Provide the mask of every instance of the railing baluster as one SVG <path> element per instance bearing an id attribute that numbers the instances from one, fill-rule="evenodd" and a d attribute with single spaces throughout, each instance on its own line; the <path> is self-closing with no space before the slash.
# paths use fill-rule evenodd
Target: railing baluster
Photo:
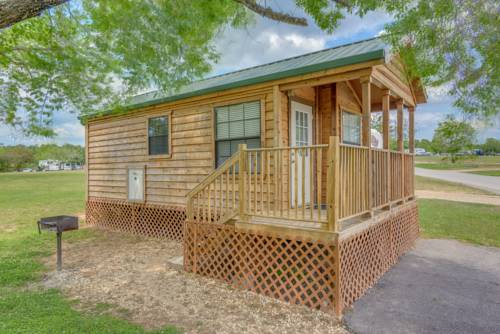
<path id="1" fill-rule="evenodd" d="M 322 166 L 323 162 L 322 157 L 322 148 L 319 148 L 317 152 L 317 158 L 316 156 L 317 164 L 316 162 L 317 174 L 317 210 L 319 219 L 321 220 L 321 214 L 322 194 Z"/>
<path id="2" fill-rule="evenodd" d="M 305 217 L 305 184 L 306 180 L 305 175 L 305 149 L 302 149 L 301 152 L 301 200 L 302 208 L 301 212 L 303 220 Z"/>
<path id="3" fill-rule="evenodd" d="M 313 165 L 313 154 L 315 150 L 314 148 L 310 148 L 308 149 L 309 153 L 309 202 L 310 220 L 313 221 L 314 207 L 314 190 Z M 320 217 L 318 217 L 319 221 Z"/>
<path id="4" fill-rule="evenodd" d="M 286 168 L 286 174 L 281 174 L 281 172 L 279 177 L 281 182 L 281 187 L 279 188 L 280 192 L 280 216 L 283 217 L 285 208 L 291 193 L 290 190 L 290 171 L 291 167 L 290 162 L 290 158 L 291 150 L 284 151 L 279 151 L 279 168 L 285 173 Z M 287 210 L 287 216 L 289 215 L 289 211 Z M 285 199 L 285 191 L 287 197 Z"/>
<path id="5" fill-rule="evenodd" d="M 298 158 L 297 154 L 298 152 L 297 148 L 294 148 L 293 161 L 294 170 L 293 177 L 293 188 L 294 200 L 295 218 L 299 217 L 298 216 L 298 212 L 299 198 L 298 200 L 299 194 L 299 180 L 298 176 L 299 172 L 299 165 Z"/>
<path id="6" fill-rule="evenodd" d="M 261 178 L 260 185 L 260 201 L 261 199 L 260 205 L 260 209 L 262 214 L 264 214 L 264 176 L 265 172 L 264 165 L 264 152 L 260 152 L 260 174 Z"/>
<path id="7" fill-rule="evenodd" d="M 257 191 L 258 175 L 257 171 L 258 167 L 258 163 L 257 152 L 256 153 L 255 151 L 253 164 L 254 168 L 254 181 L 253 179 L 254 185 L 254 212 L 257 212 L 257 196 L 258 198 Z"/>
<path id="8" fill-rule="evenodd" d="M 225 206 L 226 210 L 228 209 L 229 205 L 229 174 L 229 170 L 230 169 L 226 170 L 225 181 Z"/>
<path id="9" fill-rule="evenodd" d="M 266 155 L 266 176 L 267 196 L 267 215 L 270 215 L 271 199 L 270 178 L 271 157 L 271 152 L 267 150 Z M 276 201 L 276 198 L 274 198 L 274 201 Z"/>

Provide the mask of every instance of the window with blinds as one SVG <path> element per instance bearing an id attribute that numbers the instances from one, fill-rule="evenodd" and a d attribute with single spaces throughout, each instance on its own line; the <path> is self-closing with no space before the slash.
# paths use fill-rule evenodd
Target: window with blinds
<path id="1" fill-rule="evenodd" d="M 260 148 L 260 101 L 253 101 L 244 103 L 230 105 L 215 108 L 216 152 L 216 163 L 217 167 L 234 154 L 238 149 L 238 144 L 247 144 L 248 148 Z"/>
<path id="2" fill-rule="evenodd" d="M 344 111 L 342 113 L 342 141 L 347 144 L 361 145 L 361 116 L 356 114 Z"/>
<path id="3" fill-rule="evenodd" d="M 149 155 L 167 155 L 170 153 L 169 142 L 169 116 L 162 116 L 148 119 L 148 144 Z"/>

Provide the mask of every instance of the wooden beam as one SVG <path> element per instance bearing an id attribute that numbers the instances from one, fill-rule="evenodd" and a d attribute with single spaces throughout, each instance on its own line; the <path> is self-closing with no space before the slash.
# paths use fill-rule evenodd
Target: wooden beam
<path id="1" fill-rule="evenodd" d="M 397 102 L 397 150 L 401 152 L 403 152 L 404 148 L 403 137 L 403 101 L 401 100 Z"/>
<path id="2" fill-rule="evenodd" d="M 245 221 L 247 220 L 246 213 L 246 205 L 245 207 L 246 200 L 245 187 L 247 167 L 247 151 L 246 153 L 247 145 L 245 144 L 238 144 L 239 154 L 239 161 L 238 180 L 239 182 L 238 186 L 239 206 L 239 216 L 240 220 Z"/>
<path id="3" fill-rule="evenodd" d="M 363 69 L 331 75 L 328 75 L 316 78 L 303 80 L 291 83 L 285 84 L 280 85 L 280 90 L 284 91 L 304 87 L 309 87 L 329 84 L 338 82 L 351 80 L 355 79 L 359 79 L 361 77 L 369 76 L 372 72 L 372 67 Z"/>
<path id="4" fill-rule="evenodd" d="M 361 80 L 362 88 L 362 145 L 365 146 L 370 147 L 371 143 L 371 77 L 366 77 Z"/>
<path id="5" fill-rule="evenodd" d="M 330 88 L 331 118 L 332 125 L 331 134 L 331 135 L 341 137 L 340 124 L 340 113 L 338 101 L 339 95 L 338 89 L 338 85 L 336 84 L 332 84 L 331 83 Z"/>
<path id="6" fill-rule="evenodd" d="M 389 126 L 390 118 L 390 94 L 389 90 L 384 90 L 382 93 L 382 108 L 383 116 L 382 120 L 383 132 L 383 148 L 387 150 L 390 146 L 390 130 Z"/>
<path id="7" fill-rule="evenodd" d="M 281 108 L 281 92 L 278 85 L 274 85 L 276 86 L 273 86 L 273 105 L 274 127 L 274 146 L 276 147 L 280 147 L 281 145 L 281 121 L 282 117 Z"/>
<path id="8" fill-rule="evenodd" d="M 356 91 L 352 85 L 350 81 L 346 81 L 346 84 L 347 86 L 351 91 L 356 101 L 360 107 L 362 107 L 362 103 L 361 100 Z"/>
<path id="9" fill-rule="evenodd" d="M 338 222 L 339 218 L 339 206 L 340 184 L 339 176 L 340 170 L 339 165 L 340 155 L 339 136 L 330 136 L 329 139 L 328 153 L 327 157 L 328 159 L 327 182 L 327 208 L 328 226 L 328 230 L 334 232 L 338 232 L 339 230 Z"/>
<path id="10" fill-rule="evenodd" d="M 409 151 L 410 153 L 414 153 L 415 148 L 414 133 L 414 117 L 415 107 L 410 107 L 408 108 L 409 116 Z"/>
<path id="11" fill-rule="evenodd" d="M 367 193 L 368 210 L 370 210 L 370 216 L 374 215 L 373 214 L 372 207 L 373 200 L 372 187 L 372 164 L 371 135 L 371 77 L 366 77 L 361 79 L 362 91 L 362 145 L 368 147 L 368 175 L 367 182 L 365 190 Z"/>
<path id="12" fill-rule="evenodd" d="M 372 75 L 373 83 L 382 89 L 386 88 L 390 89 L 392 94 L 399 98 L 403 99 L 406 105 L 414 106 L 413 95 L 412 97 L 411 92 L 407 85 L 405 85 L 398 80 L 386 76 L 389 75 L 390 71 L 382 71 L 383 68 L 381 66 L 377 66 L 374 70 Z"/>

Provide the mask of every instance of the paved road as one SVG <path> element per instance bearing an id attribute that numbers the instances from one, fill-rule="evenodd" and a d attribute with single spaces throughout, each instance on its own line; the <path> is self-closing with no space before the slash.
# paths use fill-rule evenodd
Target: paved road
<path id="1" fill-rule="evenodd" d="M 421 176 L 439 179 L 447 181 L 459 183 L 472 187 L 492 192 L 500 195 L 500 177 L 478 175 L 462 172 L 443 170 L 435 170 L 419 168 L 415 168 L 415 174 Z"/>
<path id="2" fill-rule="evenodd" d="M 406 254 L 391 270 L 384 275 L 372 289 L 354 304 L 353 309 L 347 312 L 344 319 L 348 328 L 358 334 L 369 333 L 476 333 L 500 333 L 500 248 L 474 246 L 451 240 L 434 240 L 422 239 L 417 242 L 415 249 Z"/>

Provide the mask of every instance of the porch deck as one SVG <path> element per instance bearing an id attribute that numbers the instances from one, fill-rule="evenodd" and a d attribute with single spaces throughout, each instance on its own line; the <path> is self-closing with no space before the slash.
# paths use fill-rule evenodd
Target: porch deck
<path id="1" fill-rule="evenodd" d="M 389 204 L 385 207 L 376 209 L 369 213 L 346 218 L 338 221 L 338 229 L 337 233 L 329 233 L 327 224 L 318 222 L 327 220 L 327 209 L 321 209 L 319 219 L 318 216 L 318 211 L 313 209 L 311 222 L 293 218 L 295 210 L 291 209 L 285 211 L 283 217 L 266 216 L 266 212 L 258 212 L 245 222 L 237 219 L 231 222 L 236 225 L 236 229 L 243 230 L 264 231 L 273 232 L 278 235 L 288 235 L 293 237 L 312 238 L 319 240 L 325 240 L 351 234 L 365 224 L 382 219 L 394 209 L 396 209 L 401 205 L 412 202 L 416 199 L 412 196 L 403 200 Z M 310 214 L 310 208 L 305 208 L 306 214 Z"/>
<path id="2" fill-rule="evenodd" d="M 364 222 L 394 206 L 412 199 L 414 195 L 413 172 L 413 154 L 365 147 L 340 144 L 337 137 L 331 137 L 329 144 L 312 146 L 248 149 L 243 144 L 237 153 L 216 170 L 188 195 L 187 220 L 225 224 L 234 222 L 238 228 L 269 231 L 319 239 L 332 238 L 355 225 Z"/>

